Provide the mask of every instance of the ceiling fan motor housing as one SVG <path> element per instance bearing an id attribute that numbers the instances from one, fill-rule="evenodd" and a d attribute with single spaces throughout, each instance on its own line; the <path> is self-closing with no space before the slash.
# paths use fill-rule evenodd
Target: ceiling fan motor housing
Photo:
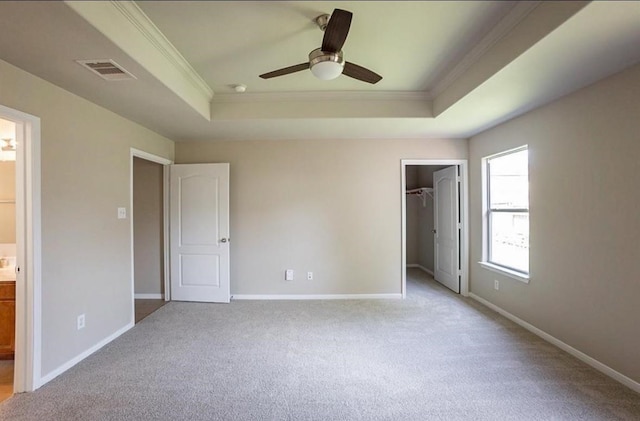
<path id="1" fill-rule="evenodd" d="M 309 52 L 309 65 L 312 72 L 316 77 L 322 80 L 329 80 L 337 78 L 343 71 L 345 62 L 344 60 L 342 51 L 336 52 L 325 52 L 319 48 Z"/>

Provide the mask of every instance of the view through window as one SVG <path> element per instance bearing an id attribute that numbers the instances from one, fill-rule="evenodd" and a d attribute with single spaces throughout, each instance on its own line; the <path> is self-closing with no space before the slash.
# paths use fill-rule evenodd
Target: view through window
<path id="1" fill-rule="evenodd" d="M 486 159 L 487 205 L 487 225 L 488 239 L 486 256 L 489 263 L 507 268 L 525 274 L 529 274 L 529 190 L 528 167 L 528 149 L 525 147 L 490 157 Z"/>

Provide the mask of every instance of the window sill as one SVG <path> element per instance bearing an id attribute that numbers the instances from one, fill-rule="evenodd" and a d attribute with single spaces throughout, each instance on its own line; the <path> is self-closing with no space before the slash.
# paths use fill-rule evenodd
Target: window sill
<path id="1" fill-rule="evenodd" d="M 493 272 L 499 273 L 510 278 L 526 283 L 529 283 L 529 276 L 525 274 L 502 267 L 488 262 L 478 262 L 482 267 Z"/>

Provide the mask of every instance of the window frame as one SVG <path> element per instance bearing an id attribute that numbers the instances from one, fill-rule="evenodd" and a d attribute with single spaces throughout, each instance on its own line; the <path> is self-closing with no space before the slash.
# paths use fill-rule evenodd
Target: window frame
<path id="1" fill-rule="evenodd" d="M 529 197 L 527 200 L 528 208 L 491 208 L 490 160 L 527 150 L 528 152 L 528 145 L 523 145 L 516 148 L 500 152 L 483 158 L 482 163 L 483 210 L 483 234 L 482 257 L 481 266 L 489 270 L 500 273 L 508 277 L 527 283 L 529 282 L 530 270 L 526 272 L 522 270 L 503 263 L 498 263 L 491 260 L 492 254 L 492 214 L 497 213 L 513 213 L 530 215 Z"/>

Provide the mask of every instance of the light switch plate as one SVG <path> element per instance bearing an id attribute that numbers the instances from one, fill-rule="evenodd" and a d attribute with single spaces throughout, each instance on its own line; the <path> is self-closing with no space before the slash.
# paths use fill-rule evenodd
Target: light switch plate
<path id="1" fill-rule="evenodd" d="M 286 270 L 285 273 L 285 280 L 288 281 L 293 281 L 294 279 L 294 271 L 292 270 Z"/>
<path id="2" fill-rule="evenodd" d="M 118 210 L 118 219 L 126 219 L 126 208 L 122 207 L 119 207 Z"/>

